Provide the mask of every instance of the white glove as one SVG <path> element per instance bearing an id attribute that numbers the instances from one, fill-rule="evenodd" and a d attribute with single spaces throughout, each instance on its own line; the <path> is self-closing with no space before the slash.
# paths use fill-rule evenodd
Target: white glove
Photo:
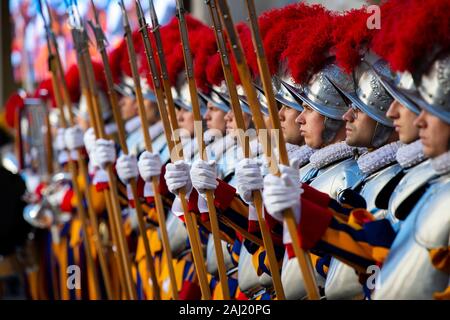
<path id="1" fill-rule="evenodd" d="M 242 199 L 248 204 L 252 204 L 253 200 L 252 192 L 255 190 L 262 190 L 264 186 L 263 179 L 260 166 L 256 160 L 252 159 L 245 158 L 240 161 L 237 166 L 235 172 L 237 179 L 237 190 Z"/>
<path id="2" fill-rule="evenodd" d="M 55 139 L 55 143 L 54 145 L 56 150 L 58 151 L 62 151 L 66 149 L 66 146 L 64 137 L 65 133 L 65 129 L 63 128 L 58 128 L 57 131 Z"/>
<path id="3" fill-rule="evenodd" d="M 150 182 L 153 177 L 158 177 L 161 175 L 162 165 L 161 160 L 159 154 L 156 154 L 145 151 L 141 155 L 139 159 L 138 166 L 140 175 L 145 182 Z"/>
<path id="4" fill-rule="evenodd" d="M 64 134 L 64 138 L 65 144 L 67 147 L 67 149 L 72 151 L 80 148 L 84 146 L 83 135 L 82 129 L 78 126 L 74 126 L 66 129 Z"/>
<path id="5" fill-rule="evenodd" d="M 285 174 L 294 182 L 296 186 L 300 186 L 301 182 L 300 175 L 300 171 L 299 167 L 300 163 L 300 159 L 292 159 L 290 162 L 290 166 L 281 165 L 280 163 L 279 168 L 281 175 Z"/>
<path id="6" fill-rule="evenodd" d="M 100 167 L 104 169 L 108 164 L 111 164 L 115 162 L 116 158 L 116 153 L 114 141 L 111 140 L 99 139 L 95 141 L 95 146 L 93 152 L 93 156 L 95 163 L 99 165 Z"/>
<path id="7" fill-rule="evenodd" d="M 293 208 L 295 213 L 300 211 L 296 210 L 300 205 L 300 196 L 303 191 L 287 174 L 284 174 L 280 177 L 270 174 L 264 178 L 263 198 L 265 206 L 268 212 L 277 220 L 283 220 L 283 211 L 289 208 Z"/>
<path id="8" fill-rule="evenodd" d="M 217 177 L 216 162 L 213 160 L 207 162 L 202 160 L 198 159 L 192 165 L 190 172 L 191 180 L 194 187 L 200 194 L 204 194 L 208 190 L 215 190 L 217 186 Z"/>
<path id="9" fill-rule="evenodd" d="M 83 138 L 85 147 L 89 155 L 93 150 L 95 146 L 96 136 L 93 128 L 89 128 L 84 134 Z"/>
<path id="10" fill-rule="evenodd" d="M 138 176 L 137 158 L 133 155 L 121 155 L 118 159 L 116 163 L 116 170 L 119 177 L 122 182 L 126 184 L 128 183 L 130 179 L 139 177 Z"/>
<path id="11" fill-rule="evenodd" d="M 166 171 L 164 176 L 167 185 L 170 192 L 177 195 L 178 191 L 182 188 L 185 188 L 186 194 L 188 196 L 192 189 L 192 183 L 190 177 L 190 165 L 183 160 L 181 160 L 174 163 L 171 163 L 166 166 Z"/>

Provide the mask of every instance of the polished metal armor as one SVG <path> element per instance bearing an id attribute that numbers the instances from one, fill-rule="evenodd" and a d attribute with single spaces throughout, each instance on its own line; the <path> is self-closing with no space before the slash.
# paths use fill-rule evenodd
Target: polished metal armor
<path id="1" fill-rule="evenodd" d="M 389 204 L 386 218 L 390 220 L 395 230 L 399 230 L 397 225 L 411 212 L 405 212 L 401 205 L 418 190 L 426 185 L 426 183 L 437 176 L 431 166 L 430 160 L 427 160 L 409 169 L 406 173 L 393 192 L 389 200 Z"/>
<path id="2" fill-rule="evenodd" d="M 217 258 L 214 243 L 214 239 L 211 233 L 208 238 L 206 253 L 206 260 L 207 270 L 211 275 L 215 276 L 219 275 L 218 271 Z M 221 240 L 222 251 L 223 253 L 225 266 L 227 272 L 233 272 L 236 268 L 235 264 L 232 257 L 231 253 L 228 249 L 228 245 L 226 241 Z"/>
<path id="3" fill-rule="evenodd" d="M 307 294 L 301 271 L 299 267 L 298 262 L 296 258 L 289 259 L 286 252 L 283 261 L 282 271 L 281 275 L 282 279 L 282 283 L 285 293 L 286 299 L 291 300 L 302 300 L 307 298 Z M 315 267 L 314 270 L 316 281 L 319 287 L 324 287 L 325 279 L 321 275 L 317 273 Z"/>
<path id="4" fill-rule="evenodd" d="M 313 187 L 320 191 L 328 194 L 332 198 L 337 199 L 340 192 L 348 188 L 350 188 L 363 178 L 363 176 L 354 158 L 350 158 L 330 165 L 319 170 L 317 177 L 309 184 Z"/>
<path id="5" fill-rule="evenodd" d="M 313 187 L 322 192 L 329 194 L 332 198 L 336 199 L 338 195 L 341 191 L 351 187 L 363 178 L 356 161 L 353 157 L 330 165 L 319 170 L 315 179 L 309 184 Z M 305 298 L 306 294 L 303 281 L 299 267 L 296 259 L 292 259 L 288 260 L 286 255 L 284 258 L 282 272 L 282 281 L 286 296 L 289 299 L 301 299 Z M 311 170 L 315 170 L 310 163 L 301 168 L 300 170 L 302 178 L 305 178 Z M 315 271 L 316 282 L 323 287 L 325 283 L 325 279 Z"/>
<path id="6" fill-rule="evenodd" d="M 245 247 L 245 245 L 242 245 L 241 250 L 239 257 L 238 270 L 238 282 L 240 290 L 249 297 L 253 296 L 260 291 L 263 290 L 263 286 L 259 283 L 259 278 L 253 266 L 252 260 L 252 256 Z"/>
<path id="7" fill-rule="evenodd" d="M 188 234 L 185 225 L 176 215 L 171 212 L 169 212 L 167 216 L 167 220 L 166 222 L 170 248 L 173 256 L 175 259 L 187 250 L 189 249 Z M 162 237 L 158 228 L 158 234 L 160 238 Z"/>
<path id="8" fill-rule="evenodd" d="M 445 290 L 449 283 L 449 274 L 437 269 L 432 265 L 430 257 L 430 249 L 449 248 L 450 220 L 450 175 L 446 174 L 430 182 L 430 186 L 403 223 L 377 278 L 374 299 L 432 299 L 434 293 Z"/>
<path id="9" fill-rule="evenodd" d="M 328 299 L 353 299 L 363 294 L 363 288 L 354 269 L 335 258 L 332 258 L 329 267 L 325 284 L 325 294 Z M 394 164 L 372 174 L 362 181 L 363 185 L 360 194 L 366 200 L 367 206 L 367 210 L 375 215 L 381 210 L 375 206 L 375 201 L 378 195 L 383 189 L 402 169 L 399 164 Z"/>

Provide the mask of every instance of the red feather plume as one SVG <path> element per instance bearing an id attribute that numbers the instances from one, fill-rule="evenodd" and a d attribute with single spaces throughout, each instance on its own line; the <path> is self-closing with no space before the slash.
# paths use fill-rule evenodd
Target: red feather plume
<path id="1" fill-rule="evenodd" d="M 15 126 L 15 122 L 17 111 L 24 107 L 24 100 L 22 96 L 18 93 L 16 92 L 11 95 L 6 102 L 4 106 L 5 112 L 5 119 L 6 123 L 10 128 L 14 128 Z"/>
<path id="2" fill-rule="evenodd" d="M 390 13 L 383 17 L 381 30 L 374 36 L 372 47 L 373 51 L 389 62 L 393 70 L 398 71 L 406 71 L 415 72 L 420 67 L 427 63 L 438 47 L 442 53 L 450 51 L 450 2 L 443 0 L 430 0 L 424 1 L 414 0 L 404 1 L 392 1 L 391 5 Z"/>
<path id="3" fill-rule="evenodd" d="M 336 17 L 328 11 L 324 12 L 304 19 L 290 34 L 289 39 L 289 43 L 286 49 L 281 56 L 282 59 L 286 59 L 292 76 L 296 82 L 301 84 L 306 82 L 312 75 L 320 70 L 330 60 L 330 50 L 333 45 L 333 40 L 332 36 L 333 24 Z"/>
<path id="4" fill-rule="evenodd" d="M 295 4 L 292 4 L 279 9 L 270 10 L 262 14 L 259 18 L 259 23 L 264 45 L 266 55 L 269 65 L 270 70 L 272 75 L 280 71 L 281 57 L 288 44 L 290 34 L 297 26 L 302 24 L 303 19 L 324 13 L 326 9 L 320 5 L 310 5 L 302 3 Z"/>

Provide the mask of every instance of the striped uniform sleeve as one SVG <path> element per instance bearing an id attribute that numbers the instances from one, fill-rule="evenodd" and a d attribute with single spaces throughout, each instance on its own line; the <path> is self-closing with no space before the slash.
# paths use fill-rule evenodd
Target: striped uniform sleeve
<path id="1" fill-rule="evenodd" d="M 391 226 L 389 221 L 385 219 L 379 220 L 375 220 L 369 212 L 364 209 L 353 209 L 346 222 L 336 216 L 334 210 L 323 206 L 302 198 L 301 200 L 302 212 L 301 219 L 298 229 L 299 241 L 302 248 L 311 251 L 320 255 L 330 254 L 338 259 L 360 271 L 365 270 L 368 266 L 382 263 L 387 255 L 390 247 L 395 237 L 395 233 Z"/>

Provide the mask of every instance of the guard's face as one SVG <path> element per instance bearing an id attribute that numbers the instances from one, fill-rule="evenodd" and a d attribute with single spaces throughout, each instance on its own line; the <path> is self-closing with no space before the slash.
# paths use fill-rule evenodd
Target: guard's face
<path id="1" fill-rule="evenodd" d="M 233 111 L 229 111 L 225 116 L 226 128 L 226 133 L 229 134 L 235 134 L 235 130 L 238 128 L 237 124 Z M 243 113 L 244 122 L 247 129 L 249 126 L 251 122 L 251 117 L 247 113 Z"/>
<path id="2" fill-rule="evenodd" d="M 159 116 L 159 112 L 158 108 L 157 103 L 154 102 L 149 100 L 144 100 L 144 104 L 146 113 L 147 120 L 150 125 L 152 125 L 159 121 L 160 117 Z"/>
<path id="3" fill-rule="evenodd" d="M 394 100 L 388 109 L 387 116 L 392 119 L 395 127 L 395 131 L 399 134 L 400 141 L 406 144 L 413 142 L 419 138 L 419 129 L 414 125 L 414 121 L 417 119 L 417 115 L 406 107 L 396 100 Z"/>
<path id="4" fill-rule="evenodd" d="M 192 138 L 194 135 L 194 117 L 193 113 L 185 109 L 182 108 L 176 109 L 177 118 L 180 129 L 182 129 L 188 133 Z"/>
<path id="5" fill-rule="evenodd" d="M 304 140 L 300 133 L 300 124 L 296 122 L 296 118 L 297 119 L 301 112 L 283 105 L 279 112 L 279 116 L 283 135 L 286 142 L 292 144 L 299 145 L 303 144 Z"/>
<path id="6" fill-rule="evenodd" d="M 300 135 L 304 138 L 305 142 L 308 146 L 312 148 L 317 149 L 322 147 L 324 142 L 322 136 L 324 129 L 325 129 L 324 124 L 325 117 L 323 116 L 306 105 L 304 105 L 304 110 L 300 114 L 296 120 L 297 123 L 300 124 Z"/>
<path id="7" fill-rule="evenodd" d="M 214 129 L 218 130 L 223 133 L 225 133 L 226 129 L 226 121 L 225 119 L 226 113 L 209 102 L 208 102 L 207 106 L 207 110 L 204 116 L 206 123 L 208 129 Z"/>
<path id="8" fill-rule="evenodd" d="M 348 111 L 343 115 L 343 119 L 346 123 L 346 143 L 351 146 L 358 147 L 372 147 L 371 143 L 376 129 L 377 122 L 371 118 L 365 113 L 361 111 L 355 107 L 350 107 Z"/>
<path id="9" fill-rule="evenodd" d="M 450 146 L 450 125 L 443 121 L 439 118 L 424 110 L 423 110 L 414 123 L 419 129 L 419 135 L 422 143 L 424 147 L 424 154 L 431 158 L 436 157 L 448 151 Z"/>
<path id="10" fill-rule="evenodd" d="M 126 96 L 122 96 L 119 101 L 119 105 L 121 114 L 123 120 L 126 121 L 138 115 L 138 111 L 137 102 L 134 98 Z"/>

